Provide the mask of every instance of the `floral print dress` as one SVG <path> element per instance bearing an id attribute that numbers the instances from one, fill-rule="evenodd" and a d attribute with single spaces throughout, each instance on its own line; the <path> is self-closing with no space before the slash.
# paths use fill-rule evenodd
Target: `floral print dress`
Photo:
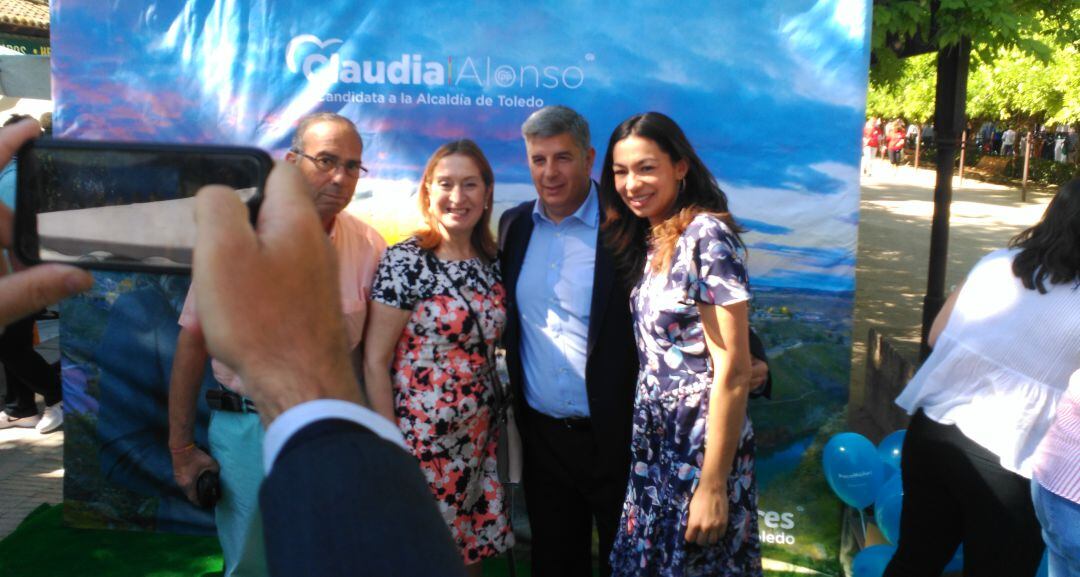
<path id="1" fill-rule="evenodd" d="M 619 530 L 611 556 L 613 575 L 714 576 L 761 576 L 760 546 L 757 528 L 756 487 L 754 476 L 754 439 L 749 417 L 745 421 L 727 484 L 729 506 L 727 531 L 718 543 L 704 547 L 685 541 L 690 501 L 698 484 L 706 446 L 706 426 L 713 369 L 697 304 L 728 305 L 749 299 L 746 270 L 739 256 L 735 237 L 724 223 L 712 215 L 699 214 L 678 239 L 669 274 L 651 273 L 652 251 L 643 276 L 630 295 L 641 368 L 637 384 L 633 424 L 631 472 Z"/>
<path id="2" fill-rule="evenodd" d="M 415 456 L 467 565 L 507 550 L 514 542 L 496 469 L 496 431 L 491 428 L 493 393 L 487 380 L 485 350 L 465 299 L 480 323 L 488 347 L 494 347 L 505 325 L 505 293 L 496 263 L 486 263 L 478 259 L 442 261 L 420 247 L 414 238 L 388 248 L 380 264 L 372 288 L 372 300 L 412 312 L 397 344 L 391 369 L 396 418 L 407 443 Z"/>

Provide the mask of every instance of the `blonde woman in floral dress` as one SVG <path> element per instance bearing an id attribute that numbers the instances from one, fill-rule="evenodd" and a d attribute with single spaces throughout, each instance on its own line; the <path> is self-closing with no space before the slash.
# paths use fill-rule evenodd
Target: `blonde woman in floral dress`
<path id="1" fill-rule="evenodd" d="M 482 559 L 500 554 L 512 545 L 513 538 L 496 469 L 497 430 L 492 426 L 495 386 L 501 386 L 489 371 L 491 354 L 505 323 L 505 294 L 495 258 L 496 246 L 489 227 L 492 207 L 493 177 L 489 163 L 475 143 L 465 139 L 441 146 L 429 160 L 421 181 L 419 199 L 426 226 L 414 236 L 387 249 L 373 283 L 372 304 L 365 341 L 364 364 L 365 384 L 372 407 L 398 424 L 427 479 L 433 495 L 472 575 L 481 575 Z"/>

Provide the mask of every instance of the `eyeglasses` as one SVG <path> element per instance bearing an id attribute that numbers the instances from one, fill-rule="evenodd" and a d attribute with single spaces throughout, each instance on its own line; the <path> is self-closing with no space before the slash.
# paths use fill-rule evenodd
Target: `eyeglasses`
<path id="1" fill-rule="evenodd" d="M 344 169 L 347 175 L 353 177 L 357 177 L 368 173 L 368 169 L 362 165 L 361 161 L 355 160 L 349 160 L 343 161 L 332 155 L 321 155 L 317 157 L 309 155 L 300 150 L 293 149 L 293 152 L 311 161 L 320 172 L 331 172 L 340 167 Z"/>

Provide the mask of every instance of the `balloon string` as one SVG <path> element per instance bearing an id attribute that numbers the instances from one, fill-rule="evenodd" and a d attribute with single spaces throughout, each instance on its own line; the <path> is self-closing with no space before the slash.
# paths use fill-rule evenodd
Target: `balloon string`
<path id="1" fill-rule="evenodd" d="M 865 517 L 864 512 L 860 507 L 858 510 L 862 527 L 863 542 L 863 546 L 866 547 L 867 534 L 867 530 Z"/>

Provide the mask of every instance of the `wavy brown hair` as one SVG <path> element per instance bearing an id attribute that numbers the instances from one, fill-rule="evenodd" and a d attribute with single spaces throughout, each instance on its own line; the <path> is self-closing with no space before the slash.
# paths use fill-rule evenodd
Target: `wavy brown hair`
<path id="1" fill-rule="evenodd" d="M 423 173 L 419 187 L 418 201 L 424 224 L 413 234 L 419 240 L 419 246 L 426 250 L 435 250 L 444 242 L 436 217 L 430 212 L 430 186 L 434 170 L 439 161 L 449 156 L 460 155 L 470 158 L 478 168 L 486 189 L 483 213 L 472 231 L 470 240 L 473 247 L 481 257 L 489 261 L 496 257 L 497 245 L 490 227 L 493 205 L 494 175 L 490 164 L 477 144 L 469 138 L 446 143 L 439 147 L 428 160 Z"/>
<path id="2" fill-rule="evenodd" d="M 745 251 L 745 246 L 738 234 L 742 231 L 728 209 L 728 200 L 715 178 L 696 153 L 678 124 L 668 116 L 657 112 L 646 112 L 629 118 L 616 127 L 609 140 L 601 171 L 600 196 L 606 217 L 602 226 L 604 241 L 615 256 L 617 267 L 624 281 L 631 285 L 635 284 L 644 272 L 647 252 L 650 241 L 657 251 L 652 265 L 654 273 L 668 270 L 678 239 L 697 215 L 704 213 L 715 215 L 731 229 L 739 246 Z M 615 188 L 613 165 L 613 150 L 616 143 L 631 136 L 636 136 L 652 140 L 675 163 L 685 160 L 688 166 L 682 189 L 677 195 L 671 216 L 651 229 L 647 220 L 638 217 L 628 208 Z"/>
<path id="3" fill-rule="evenodd" d="M 1070 283 L 1080 287 L 1080 177 L 1065 183 L 1049 204 L 1042 219 L 1035 225 L 1023 231 L 1010 240 L 1009 247 L 1022 249 L 1013 260 L 1012 270 L 1026 288 L 1043 294 L 1047 293 L 1046 282 L 1056 285 Z"/>

